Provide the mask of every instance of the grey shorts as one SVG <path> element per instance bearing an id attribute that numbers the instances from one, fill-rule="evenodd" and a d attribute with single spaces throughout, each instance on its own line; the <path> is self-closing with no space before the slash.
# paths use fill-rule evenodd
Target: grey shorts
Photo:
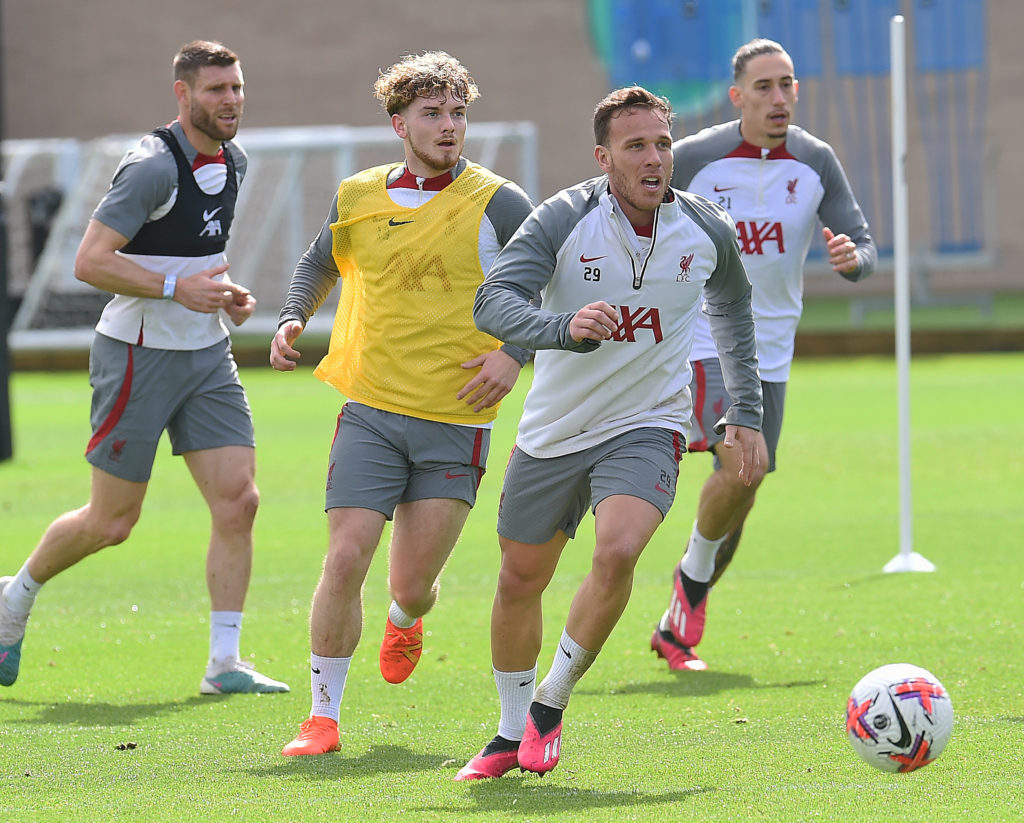
<path id="1" fill-rule="evenodd" d="M 490 429 L 430 421 L 381 410 L 349 401 L 339 414 L 334 438 L 330 451 L 326 483 L 325 508 L 362 508 L 377 511 L 392 520 L 396 504 L 425 499 L 458 499 L 474 506 L 478 488 L 484 474 L 490 441 Z"/>
<path id="2" fill-rule="evenodd" d="M 150 478 L 155 454 L 162 433 L 166 428 L 174 454 L 228 446 L 255 446 L 251 412 L 227 338 L 207 348 L 187 351 L 146 348 L 96 334 L 90 353 L 90 384 L 93 388 L 91 418 L 93 433 L 86 450 L 86 459 L 94 466 L 126 481 L 145 482 Z"/>
<path id="3" fill-rule="evenodd" d="M 583 451 L 554 458 L 534 458 L 519 449 L 514 449 L 506 469 L 498 514 L 497 532 L 503 537 L 527 544 L 541 544 L 547 542 L 560 530 L 573 537 L 586 512 L 611 495 L 627 494 L 648 501 L 660 510 L 664 518 L 674 501 L 680 460 L 685 451 L 685 441 L 681 434 L 663 428 L 641 428 L 623 434 Z"/>
<path id="4" fill-rule="evenodd" d="M 692 362 L 693 376 L 690 386 L 693 405 L 689 443 L 689 451 L 715 451 L 714 446 L 724 438 L 724 434 L 715 434 L 714 427 L 732 401 L 725 388 L 720 362 L 713 358 Z M 765 438 L 769 455 L 769 472 L 776 470 L 776 453 L 781 431 L 786 389 L 786 383 L 762 382 L 763 402 L 762 432 Z M 722 466 L 716 454 L 714 464 L 716 470 Z"/>

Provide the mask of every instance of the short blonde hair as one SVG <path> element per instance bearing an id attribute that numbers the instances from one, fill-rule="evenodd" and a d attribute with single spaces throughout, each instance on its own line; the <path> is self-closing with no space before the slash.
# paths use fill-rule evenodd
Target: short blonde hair
<path id="1" fill-rule="evenodd" d="M 418 55 L 408 55 L 381 73 L 374 85 L 374 94 L 390 116 L 404 111 L 416 97 L 431 98 L 449 93 L 456 99 L 468 105 L 479 97 L 479 91 L 473 79 L 463 65 L 455 58 L 443 51 L 431 51 Z"/>

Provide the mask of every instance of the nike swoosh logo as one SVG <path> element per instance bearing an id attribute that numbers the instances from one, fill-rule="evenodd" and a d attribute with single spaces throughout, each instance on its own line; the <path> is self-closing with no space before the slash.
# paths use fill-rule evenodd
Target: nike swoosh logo
<path id="1" fill-rule="evenodd" d="M 311 668 L 312 672 L 315 674 L 319 674 L 321 673 L 319 669 L 312 667 Z"/>
<path id="2" fill-rule="evenodd" d="M 562 652 L 571 660 L 572 659 L 572 655 L 560 644 L 559 643 L 559 647 Z"/>
<path id="3" fill-rule="evenodd" d="M 587 263 L 603 259 L 608 255 L 604 255 L 593 257 L 585 257 L 582 253 L 579 258 L 581 263 Z"/>
<path id="4" fill-rule="evenodd" d="M 736 186 L 722 187 L 715 185 L 713 188 L 714 192 L 719 193 L 728 191 L 733 190 L 737 188 Z"/>
<path id="5" fill-rule="evenodd" d="M 5 661 L 8 656 L 9 653 L 10 652 L 6 651 L 1 654 L 0 655 L 0 664 L 1 664 Z"/>
<path id="6" fill-rule="evenodd" d="M 671 494 L 670 493 L 669 491 L 662 487 L 660 483 L 656 483 L 655 486 L 655 490 L 656 490 L 663 493 L 667 495 Z"/>
<path id="7" fill-rule="evenodd" d="M 890 699 L 892 703 L 895 716 L 896 716 L 901 732 L 900 739 L 893 744 L 904 750 L 912 741 L 912 735 L 895 701 L 890 694 Z"/>
<path id="8" fill-rule="evenodd" d="M 526 680 L 519 683 L 519 687 L 525 687 L 530 685 L 533 681 L 531 680 Z"/>
<path id="9" fill-rule="evenodd" d="M 460 478 L 469 476 L 465 473 L 461 474 L 452 474 L 450 470 L 446 472 L 446 476 L 445 474 L 446 479 L 453 479 Z"/>
<path id="10" fill-rule="evenodd" d="M 223 207 L 217 207 L 217 208 L 209 212 L 205 210 L 203 212 L 203 220 L 208 221 L 212 219 Z"/>
<path id="11" fill-rule="evenodd" d="M 415 221 L 410 220 L 408 221 L 397 221 L 393 218 L 388 220 L 388 225 L 393 227 L 403 225 L 409 224 Z"/>

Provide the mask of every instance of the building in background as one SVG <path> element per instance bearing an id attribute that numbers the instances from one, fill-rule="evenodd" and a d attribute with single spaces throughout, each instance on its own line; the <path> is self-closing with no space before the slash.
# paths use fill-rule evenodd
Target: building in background
<path id="1" fill-rule="evenodd" d="M 908 165 L 918 296 L 929 290 L 966 298 L 995 291 L 1024 289 L 1016 262 L 1024 251 L 1024 235 L 1015 226 L 1021 170 L 1010 154 L 1010 140 L 1024 125 L 1014 80 L 1024 69 L 1017 35 L 1024 30 L 1024 3 L 1002 0 L 548 0 L 413 3 L 408 0 L 379 0 L 372 4 L 300 1 L 285 18 L 274 0 L 229 0 L 213 12 L 201 0 L 180 0 L 171 19 L 142 14 L 133 0 L 98 0 L 89 4 L 36 0 L 2 5 L 3 101 L 7 140 L 48 140 L 58 155 L 66 145 L 114 134 L 135 135 L 167 120 L 172 111 L 170 67 L 153 67 L 150 56 L 197 37 L 221 39 L 242 56 L 247 70 L 246 126 L 238 136 L 245 146 L 247 130 L 301 126 L 386 127 L 387 121 L 366 89 L 365 79 L 404 53 L 445 48 L 473 67 L 484 94 L 473 109 L 474 123 L 527 121 L 536 127 L 536 192 L 540 198 L 597 171 L 578 147 L 593 142 L 587 126 L 594 104 L 611 87 L 639 81 L 670 96 L 680 114 L 677 135 L 732 116 L 727 97 L 729 56 L 742 41 L 758 35 L 777 38 L 793 56 L 802 74 L 796 120 L 835 145 L 858 191 L 883 253 L 891 246 L 891 192 L 889 148 L 888 20 L 898 12 L 908 19 L 910 146 Z M 10 288 L 16 300 L 24 295 L 44 228 L 39 221 L 68 198 L 59 183 L 86 170 L 64 153 L 51 178 L 23 176 L 18 192 L 8 191 L 11 249 Z M 322 191 L 314 165 L 300 187 L 313 215 L 321 212 L 337 175 L 334 166 L 324 169 Z M 806 293 L 862 298 L 866 290 L 811 272 Z M 870 283 L 873 292 L 892 293 L 885 266 Z M 520 178 L 520 158 L 510 159 L 501 172 Z M 266 291 L 275 289 L 275 263 L 267 260 Z M 262 189 L 268 207 L 281 191 L 270 184 Z M 91 169 L 101 186 L 107 169 Z M 64 226 L 66 245 L 78 227 Z M 301 224 L 285 231 L 302 235 Z"/>

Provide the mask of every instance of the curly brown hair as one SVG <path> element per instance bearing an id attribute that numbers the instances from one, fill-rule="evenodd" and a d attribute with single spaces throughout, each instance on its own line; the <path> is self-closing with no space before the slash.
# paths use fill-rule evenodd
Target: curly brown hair
<path id="1" fill-rule="evenodd" d="M 456 99 L 468 105 L 479 97 L 479 91 L 473 79 L 463 65 L 455 58 L 443 51 L 429 51 L 419 55 L 408 55 L 381 73 L 374 85 L 374 94 L 390 116 L 399 113 L 409 106 L 416 97 L 431 98 L 449 93 Z"/>

